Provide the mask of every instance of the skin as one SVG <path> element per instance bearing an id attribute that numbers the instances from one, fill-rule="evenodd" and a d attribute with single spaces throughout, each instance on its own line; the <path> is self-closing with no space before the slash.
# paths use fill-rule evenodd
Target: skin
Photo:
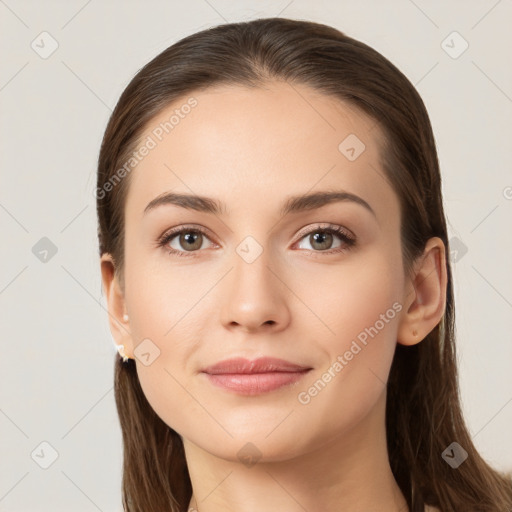
<path id="1" fill-rule="evenodd" d="M 101 259 L 102 279 L 107 300 L 112 334 L 128 356 L 135 358 L 142 389 L 159 417 L 182 436 L 194 494 L 190 504 L 202 512 L 280 510 L 295 511 L 405 511 L 407 507 L 390 469 L 385 436 L 385 388 L 396 343 L 411 345 L 420 342 L 441 320 L 445 307 L 446 283 L 445 249 L 439 237 L 430 239 L 411 279 L 404 275 L 400 241 L 400 204 L 380 165 L 379 150 L 382 135 L 375 123 L 356 109 L 304 86 L 273 82 L 260 89 L 221 85 L 193 95 L 199 103 L 132 171 L 125 209 L 126 261 L 124 294 L 107 253 Z M 206 366 L 236 356 L 251 358 L 274 356 L 314 368 L 305 377 L 291 386 L 254 396 L 244 396 L 215 387 L 199 371 Z M 298 393 L 308 390 L 349 347 L 357 335 L 374 324 L 396 302 L 402 308 L 307 405 L 298 402 Z M 343 201 L 280 218 L 279 211 L 286 197 L 323 190 L 345 190 L 361 197 L 373 208 L 375 215 L 354 202 Z M 143 215 L 147 203 L 168 191 L 212 197 L 225 203 L 225 213 L 216 215 L 165 204 Z M 341 252 L 325 255 L 310 235 L 322 222 L 342 226 L 356 237 L 356 245 Z M 184 258 L 172 255 L 154 243 L 170 228 L 187 224 L 205 228 L 208 234 L 192 257 L 177 235 L 169 245 L 185 254 Z M 355 161 L 349 161 L 337 148 L 348 134 L 355 134 L 367 147 Z M 161 353 L 148 367 L 133 355 L 137 345 L 147 337 Z M 262 247 L 262 254 L 249 264 L 235 250 L 249 234 Z M 237 453 L 250 441 L 261 456 L 254 466 L 245 465 Z M 187 99 L 171 104 L 150 123 L 143 139 Z M 347 245 L 333 234 L 323 252 Z"/>

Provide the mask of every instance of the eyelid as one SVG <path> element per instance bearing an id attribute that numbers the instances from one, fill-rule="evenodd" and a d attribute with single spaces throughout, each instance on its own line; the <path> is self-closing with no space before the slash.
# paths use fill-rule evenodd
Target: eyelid
<path id="1" fill-rule="evenodd" d="M 316 230 L 326 230 L 341 231 L 347 238 L 355 240 L 356 236 L 349 230 L 343 226 L 330 223 L 318 223 L 311 226 L 311 224 L 304 228 L 299 231 L 297 238 L 295 243 L 301 240 L 304 236 L 308 235 Z"/>

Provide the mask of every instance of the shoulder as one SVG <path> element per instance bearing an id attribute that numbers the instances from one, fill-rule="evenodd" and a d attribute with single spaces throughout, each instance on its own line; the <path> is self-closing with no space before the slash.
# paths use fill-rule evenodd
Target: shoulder
<path id="1" fill-rule="evenodd" d="M 440 510 L 438 508 L 432 507 L 428 505 L 426 505 L 425 508 L 425 512 L 440 512 Z"/>

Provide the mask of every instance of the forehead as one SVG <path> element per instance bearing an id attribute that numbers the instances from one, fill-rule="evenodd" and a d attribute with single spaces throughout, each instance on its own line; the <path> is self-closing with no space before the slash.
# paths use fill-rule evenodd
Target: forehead
<path id="1" fill-rule="evenodd" d="M 302 194 L 319 189 L 343 189 L 363 197 L 367 202 L 376 204 L 375 209 L 397 210 L 397 199 L 384 176 L 379 157 L 382 136 L 376 122 L 351 105 L 302 85 L 277 82 L 255 88 L 222 85 L 187 95 L 167 106 L 148 123 L 140 139 L 139 150 L 144 145 L 150 148 L 131 173 L 126 209 L 141 216 L 146 205 L 162 192 L 171 191 L 215 197 L 227 205 L 250 207 L 279 208 L 284 196 Z"/>

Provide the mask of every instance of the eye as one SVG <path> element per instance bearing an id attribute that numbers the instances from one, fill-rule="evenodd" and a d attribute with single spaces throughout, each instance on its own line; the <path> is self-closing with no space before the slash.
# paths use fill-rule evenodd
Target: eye
<path id="1" fill-rule="evenodd" d="M 329 254 L 342 252 L 350 250 L 355 245 L 356 241 L 355 237 L 349 232 L 340 226 L 330 225 L 325 226 L 318 226 L 308 232 L 302 236 L 301 241 L 305 239 L 311 245 L 312 249 L 307 249 L 316 252 L 326 253 Z M 332 250 L 336 238 L 342 242 Z"/>
<path id="2" fill-rule="evenodd" d="M 168 250 L 168 254 L 174 254 L 178 256 L 195 256 L 195 254 L 186 254 L 196 252 L 200 249 L 204 249 L 204 244 L 205 240 L 209 240 L 204 230 L 196 227 L 181 227 L 181 228 L 173 230 L 164 234 L 160 240 L 158 240 L 157 245 L 162 247 L 165 246 Z M 171 243 L 169 248 L 170 241 Z"/>

